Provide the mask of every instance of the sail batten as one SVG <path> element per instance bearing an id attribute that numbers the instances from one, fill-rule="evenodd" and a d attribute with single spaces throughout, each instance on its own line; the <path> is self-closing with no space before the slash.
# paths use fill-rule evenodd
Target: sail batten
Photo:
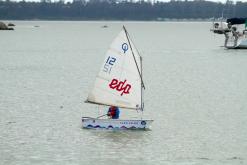
<path id="1" fill-rule="evenodd" d="M 144 88 L 144 84 L 142 78 L 141 56 L 140 56 L 132 41 L 128 38 L 128 34 L 124 26 L 121 31 L 116 37 L 111 44 L 106 53 L 104 61 L 96 78 L 95 83 L 93 88 L 88 95 L 87 102 L 95 104 L 106 105 L 111 105 L 129 109 L 142 109 L 142 85 Z"/>

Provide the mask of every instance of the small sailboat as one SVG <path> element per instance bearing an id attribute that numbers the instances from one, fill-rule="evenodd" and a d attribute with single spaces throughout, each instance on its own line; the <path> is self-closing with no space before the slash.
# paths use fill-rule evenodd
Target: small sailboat
<path id="1" fill-rule="evenodd" d="M 143 80 L 142 67 L 142 58 L 131 40 L 129 35 L 124 25 L 123 28 L 111 44 L 106 54 L 105 59 L 96 78 L 93 88 L 89 93 L 86 102 L 89 103 L 108 106 L 115 106 L 120 108 L 123 110 L 134 110 L 143 112 L 144 108 L 143 97 L 143 93 L 145 88 Z M 148 129 L 153 120 L 142 119 L 142 115 L 139 119 L 111 119 L 105 118 L 104 120 L 101 116 L 96 118 L 90 117 L 82 117 L 82 124 L 83 128 L 94 128 L 117 129 Z"/>

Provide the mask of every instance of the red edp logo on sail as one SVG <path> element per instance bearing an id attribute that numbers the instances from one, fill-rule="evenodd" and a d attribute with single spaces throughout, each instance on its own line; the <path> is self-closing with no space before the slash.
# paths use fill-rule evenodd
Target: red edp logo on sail
<path id="1" fill-rule="evenodd" d="M 110 88 L 115 89 L 118 91 L 122 92 L 121 95 L 122 96 L 124 94 L 129 94 L 129 90 L 131 89 L 131 85 L 126 83 L 127 80 L 121 81 L 120 81 L 116 79 L 112 79 L 111 83 L 109 85 Z"/>

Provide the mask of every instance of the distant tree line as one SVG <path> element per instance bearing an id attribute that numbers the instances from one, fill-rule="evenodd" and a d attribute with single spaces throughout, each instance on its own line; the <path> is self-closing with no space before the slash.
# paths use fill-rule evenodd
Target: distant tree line
<path id="1" fill-rule="evenodd" d="M 16 2 L 7 0 L 5 1 L 0 1 L 0 20 L 12 19 L 21 20 L 25 19 L 66 20 L 155 20 L 178 19 L 206 19 L 215 17 L 220 18 L 224 12 L 224 17 L 247 17 L 247 2 L 238 2 L 234 3 L 228 0 L 226 3 L 214 2 L 201 0 L 187 1 L 189 0 L 181 1 L 170 0 L 170 2 L 150 1 L 137 1 L 101 0 L 92 0 L 88 1 L 82 0 L 75 0 L 71 2 L 64 3 L 64 1 L 52 2 L 49 0 L 43 0 L 40 2 L 24 2 L 26 1 Z"/>

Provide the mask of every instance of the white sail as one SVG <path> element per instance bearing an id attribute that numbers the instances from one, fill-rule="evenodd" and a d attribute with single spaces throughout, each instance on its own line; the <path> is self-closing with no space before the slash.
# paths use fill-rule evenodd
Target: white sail
<path id="1" fill-rule="evenodd" d="M 112 105 L 132 109 L 141 109 L 142 99 L 142 89 L 141 66 L 141 58 L 137 50 L 132 42 L 129 38 L 126 30 L 125 31 L 125 27 L 117 36 L 111 44 L 106 54 L 105 59 L 96 78 L 96 80 L 93 88 L 90 92 L 88 96 L 87 101 L 93 103 L 107 105 Z"/>

